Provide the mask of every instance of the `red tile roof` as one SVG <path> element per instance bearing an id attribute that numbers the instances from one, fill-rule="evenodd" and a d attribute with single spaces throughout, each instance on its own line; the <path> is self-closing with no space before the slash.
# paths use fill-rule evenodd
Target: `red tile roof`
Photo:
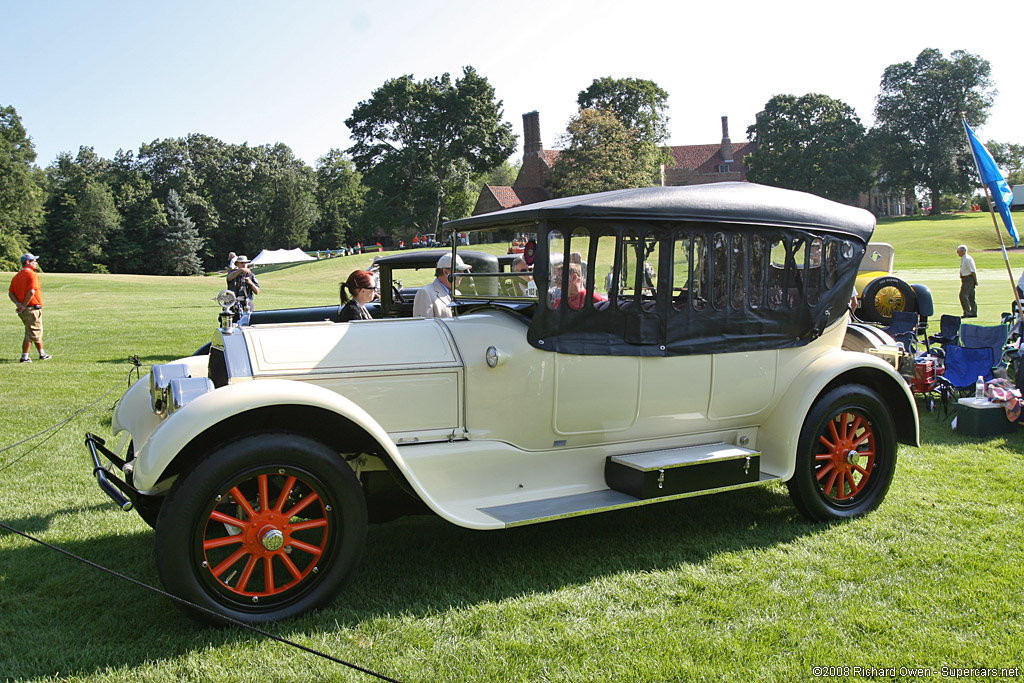
<path id="1" fill-rule="evenodd" d="M 507 208 L 544 201 L 551 198 L 549 194 L 541 187 L 524 187 L 496 186 L 486 185 L 484 191 L 489 191 L 502 208 Z"/>
<path id="2" fill-rule="evenodd" d="M 673 146 L 669 148 L 675 162 L 674 168 L 694 170 L 701 174 L 718 173 L 718 166 L 726 163 L 721 154 L 721 143 L 712 144 Z M 741 172 L 745 177 L 746 167 L 742 160 L 757 149 L 757 144 L 753 142 L 733 144 L 733 159 L 730 165 L 733 172 Z"/>
<path id="3" fill-rule="evenodd" d="M 559 150 L 543 149 L 541 151 L 541 157 L 544 161 L 549 167 L 553 167 L 559 156 L 560 152 Z"/>

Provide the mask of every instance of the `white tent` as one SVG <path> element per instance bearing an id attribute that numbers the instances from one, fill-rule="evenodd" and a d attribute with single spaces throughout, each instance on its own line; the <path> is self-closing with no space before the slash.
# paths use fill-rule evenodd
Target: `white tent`
<path id="1" fill-rule="evenodd" d="M 314 256 L 309 256 L 299 248 L 288 250 L 284 249 L 272 250 L 263 250 L 252 260 L 251 265 L 256 266 L 304 261 L 316 260 Z"/>

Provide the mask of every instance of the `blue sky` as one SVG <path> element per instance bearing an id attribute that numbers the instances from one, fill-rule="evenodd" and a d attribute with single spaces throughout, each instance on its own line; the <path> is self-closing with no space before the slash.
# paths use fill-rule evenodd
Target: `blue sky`
<path id="1" fill-rule="evenodd" d="M 331 149 L 350 145 L 344 120 L 386 80 L 406 73 L 420 79 L 448 72 L 455 78 L 470 64 L 491 82 L 515 133 L 522 138 L 522 113 L 539 110 L 544 147 L 553 148 L 574 111 L 577 93 L 599 76 L 652 79 L 669 93 L 670 144 L 712 143 L 721 139 L 721 115 L 729 115 L 731 139 L 738 142 L 771 95 L 820 92 L 848 103 L 869 126 L 882 72 L 889 64 L 911 60 L 925 47 L 968 50 L 990 61 L 999 95 L 987 125 L 976 127 L 981 140 L 1024 143 L 1024 61 L 1009 32 L 1024 24 L 1024 2 L 1001 3 L 1000 17 L 965 11 L 961 3 L 866 0 L 847 4 L 796 1 L 695 3 L 686 1 L 526 0 L 501 4 L 464 0 L 375 0 L 371 2 L 178 0 L 172 3 L 50 0 L 0 0 L 0 105 L 14 105 L 35 145 L 38 165 L 47 166 L 59 152 L 90 145 L 105 158 L 156 139 L 203 133 L 231 143 L 284 143 L 309 164 Z M 985 25 L 1002 29 L 983 34 Z"/>

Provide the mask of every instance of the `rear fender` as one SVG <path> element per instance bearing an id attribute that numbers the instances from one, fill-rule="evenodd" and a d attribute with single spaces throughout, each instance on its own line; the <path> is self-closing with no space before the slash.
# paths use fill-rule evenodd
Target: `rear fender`
<path id="1" fill-rule="evenodd" d="M 815 401 L 834 386 L 855 383 L 866 385 L 877 392 L 889 409 L 896 427 L 897 440 L 901 443 L 919 446 L 919 428 L 916 404 L 907 384 L 889 364 L 873 356 L 856 352 L 837 352 L 823 355 L 810 364 L 792 383 L 769 417 L 758 431 L 758 448 L 762 453 L 763 469 L 788 481 L 794 473 L 799 437 L 805 419 Z"/>

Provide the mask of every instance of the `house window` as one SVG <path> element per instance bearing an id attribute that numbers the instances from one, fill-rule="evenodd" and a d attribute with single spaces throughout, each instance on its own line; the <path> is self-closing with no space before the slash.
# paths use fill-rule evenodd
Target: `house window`
<path id="1" fill-rule="evenodd" d="M 731 172 L 731 165 L 725 164 L 718 166 L 718 172 L 721 173 L 726 173 Z"/>

